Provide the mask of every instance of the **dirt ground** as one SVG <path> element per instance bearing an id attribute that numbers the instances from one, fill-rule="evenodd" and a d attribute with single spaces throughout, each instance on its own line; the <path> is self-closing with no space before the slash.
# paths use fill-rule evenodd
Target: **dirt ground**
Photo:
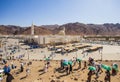
<path id="1" fill-rule="evenodd" d="M 27 78 L 26 76 L 26 72 L 27 64 L 24 65 L 24 71 L 21 73 L 19 73 L 20 65 L 20 61 L 28 63 L 27 62 L 29 61 L 23 60 L 14 60 L 14 64 L 18 66 L 16 67 L 18 68 L 11 70 L 11 74 L 14 76 L 14 80 L 11 82 L 86 82 L 87 78 L 88 68 L 87 68 L 83 70 L 82 71 L 83 65 L 83 60 L 82 63 L 82 68 L 80 69 L 76 69 L 78 68 L 78 64 L 76 64 L 73 68 L 73 73 L 72 73 L 68 75 L 66 75 L 66 72 L 60 72 L 57 70 L 60 66 L 60 61 L 54 61 L 56 60 L 49 62 L 51 63 L 51 67 L 49 67 L 48 72 L 44 73 L 43 69 L 45 64 L 45 61 L 31 60 L 32 61 L 32 65 L 29 66 L 30 70 L 30 74 Z M 105 72 L 104 68 L 103 71 L 103 73 L 101 73 L 99 78 L 97 79 L 94 78 L 97 76 L 93 75 L 92 78 L 92 82 L 104 82 Z M 111 82 L 120 82 L 120 72 L 118 72 L 118 74 L 114 76 L 111 75 Z M 102 63 L 107 65 L 112 66 L 110 65 L 114 62 L 112 61 L 102 61 Z M 116 62 L 120 67 L 120 61 L 113 61 Z M 6 81 L 6 76 L 4 76 L 4 78 L 2 82 L 6 82 L 5 79 Z M 11 60 L 9 60 L 8 64 L 10 65 Z M 55 81 L 52 81 L 53 80 Z"/>

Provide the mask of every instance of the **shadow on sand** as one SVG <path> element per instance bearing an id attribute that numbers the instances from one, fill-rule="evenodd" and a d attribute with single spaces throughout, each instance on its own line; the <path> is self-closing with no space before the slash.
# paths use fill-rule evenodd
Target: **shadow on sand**
<path id="1" fill-rule="evenodd" d="M 56 71 L 54 72 L 63 73 L 65 72 L 65 70 L 59 67 L 60 68 L 53 69 Z"/>
<path id="2" fill-rule="evenodd" d="M 24 76 L 19 79 L 21 80 L 26 78 L 26 76 L 25 76 Z"/>
<path id="3" fill-rule="evenodd" d="M 65 74 L 61 75 L 55 78 L 60 79 L 61 77 L 68 76 L 68 74 Z"/>
<path id="4" fill-rule="evenodd" d="M 41 69 L 37 71 L 42 73 L 38 74 L 41 75 L 45 74 L 44 69 Z"/>

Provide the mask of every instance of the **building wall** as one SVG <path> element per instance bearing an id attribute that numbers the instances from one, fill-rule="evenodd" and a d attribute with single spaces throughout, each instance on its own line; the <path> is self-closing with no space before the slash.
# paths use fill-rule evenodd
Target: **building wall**
<path id="1" fill-rule="evenodd" d="M 13 37 L 27 41 L 26 40 L 29 42 L 33 42 L 32 41 L 33 38 L 34 42 L 37 42 L 39 44 L 48 44 L 52 42 L 57 43 L 62 42 L 63 43 L 67 43 L 73 41 L 79 41 L 83 38 L 79 36 L 62 35 L 18 35 L 14 36 L 10 36 L 8 37 Z M 4 37 L 6 37 L 5 35 Z M 2 37 L 3 37 L 3 36 L 2 35 Z"/>
<path id="2" fill-rule="evenodd" d="M 41 36 L 41 35 L 36 38 L 35 36 L 31 37 L 27 37 L 26 40 L 27 38 L 30 42 L 30 39 L 32 39 L 39 44 L 43 44 L 56 43 L 62 42 L 63 43 L 67 43 L 73 41 L 80 41 L 81 37 L 79 36 L 67 36 L 53 35 L 47 35 Z"/>

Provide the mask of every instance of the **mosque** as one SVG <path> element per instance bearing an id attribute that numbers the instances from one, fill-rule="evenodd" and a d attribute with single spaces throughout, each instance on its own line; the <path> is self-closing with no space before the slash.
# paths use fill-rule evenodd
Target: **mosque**
<path id="1" fill-rule="evenodd" d="M 65 27 L 62 27 L 62 30 L 59 31 L 58 34 L 54 35 L 35 35 L 35 32 L 34 27 L 35 29 L 34 24 L 32 24 L 31 27 L 31 35 L 30 36 L 26 36 L 26 38 L 24 38 L 28 41 L 31 41 L 31 39 L 35 40 L 33 41 L 39 44 L 48 44 L 55 43 L 53 44 L 62 43 L 66 43 L 75 42 L 79 42 L 81 38 L 80 36 L 76 36 L 66 35 L 65 32 Z"/>

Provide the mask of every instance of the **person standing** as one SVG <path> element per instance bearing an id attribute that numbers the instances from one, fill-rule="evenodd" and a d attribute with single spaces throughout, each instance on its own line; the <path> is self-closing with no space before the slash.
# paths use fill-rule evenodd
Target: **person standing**
<path id="1" fill-rule="evenodd" d="M 1 71 L 0 74 L 0 82 L 2 82 L 3 78 L 3 72 Z M 3 70 L 1 68 L 0 68 L 0 70 Z"/>
<path id="2" fill-rule="evenodd" d="M 61 69 L 64 69 L 63 60 L 62 61 L 61 59 L 60 64 Z"/>
<path id="3" fill-rule="evenodd" d="M 72 65 L 69 65 L 69 74 L 72 73 Z"/>
<path id="4" fill-rule="evenodd" d="M 105 82 L 111 82 L 110 71 L 108 70 L 104 73 L 106 73 L 105 78 L 104 77 Z"/>
<path id="5" fill-rule="evenodd" d="M 30 73 L 30 69 L 28 67 L 26 70 L 26 77 L 29 76 Z"/>
<path id="6" fill-rule="evenodd" d="M 84 69 L 87 68 L 87 63 L 88 62 L 84 61 Z"/>
<path id="7" fill-rule="evenodd" d="M 81 66 L 81 61 L 78 61 L 79 65 L 78 69 L 79 68 L 80 70 Z"/>
<path id="8" fill-rule="evenodd" d="M 92 72 L 92 71 L 91 69 L 88 73 L 88 75 L 87 82 L 91 82 Z"/>
<path id="9" fill-rule="evenodd" d="M 3 69 L 4 69 L 4 71 L 5 75 L 11 71 L 10 66 L 7 65 L 9 64 L 6 64 Z"/>
<path id="10" fill-rule="evenodd" d="M 117 75 L 118 69 L 118 64 L 117 63 L 113 63 L 112 66 L 112 75 Z"/>
<path id="11" fill-rule="evenodd" d="M 22 62 L 20 68 L 22 73 L 24 71 L 23 62 Z"/>
<path id="12" fill-rule="evenodd" d="M 99 65 L 94 66 L 96 67 L 96 72 L 95 70 L 96 76 L 96 80 L 99 76 L 99 73 L 100 69 Z"/>
<path id="13" fill-rule="evenodd" d="M 11 81 L 15 78 L 9 73 L 7 73 L 6 82 L 13 82 Z"/>
<path id="14" fill-rule="evenodd" d="M 76 64 L 76 59 L 78 58 L 73 57 L 72 63 L 73 61 L 73 66 L 77 65 Z"/>
<path id="15" fill-rule="evenodd" d="M 69 67 L 67 66 L 69 65 L 65 66 L 66 75 L 70 74 L 68 73 Z"/>
<path id="16" fill-rule="evenodd" d="M 48 70 L 48 67 L 46 63 L 45 65 L 44 70 L 45 74 Z"/>
<path id="17" fill-rule="evenodd" d="M 11 68 L 14 69 L 14 64 L 12 60 L 11 63 Z"/>

